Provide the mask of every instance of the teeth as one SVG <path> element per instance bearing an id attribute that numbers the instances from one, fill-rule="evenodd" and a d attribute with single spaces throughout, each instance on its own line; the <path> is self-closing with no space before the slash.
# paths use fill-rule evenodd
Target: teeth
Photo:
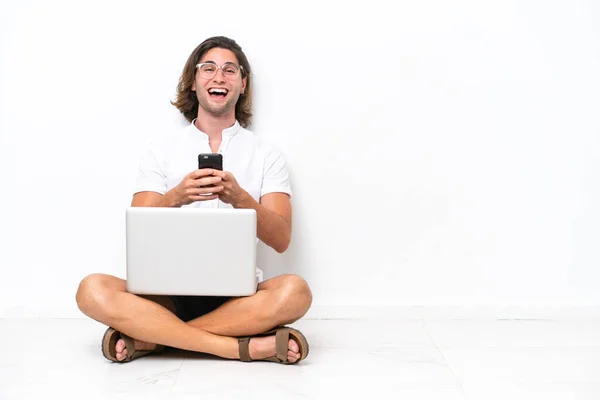
<path id="1" fill-rule="evenodd" d="M 216 88 L 215 89 L 211 89 L 210 88 L 209 93 L 219 93 L 226 94 L 227 92 L 228 91 L 224 89 L 220 89 Z"/>

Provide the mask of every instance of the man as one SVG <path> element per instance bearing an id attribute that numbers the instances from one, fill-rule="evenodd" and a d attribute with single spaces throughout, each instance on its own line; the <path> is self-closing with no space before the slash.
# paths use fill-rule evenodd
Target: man
<path id="1" fill-rule="evenodd" d="M 141 163 L 132 206 L 233 208 L 250 208 L 257 211 L 257 237 L 281 254 L 290 244 L 292 221 L 289 180 L 285 161 L 275 148 L 267 145 L 246 129 L 252 116 L 251 71 L 249 63 L 240 46 L 233 40 L 223 37 L 214 37 L 206 40 L 194 50 L 187 61 L 178 85 L 175 105 L 190 123 L 188 127 L 151 147 Z M 287 363 L 297 363 L 308 355 L 308 343 L 299 331 L 284 327 L 305 315 L 312 302 L 312 294 L 306 282 L 298 275 L 281 275 L 263 282 L 261 271 L 257 269 L 259 284 L 256 295 L 240 298 L 206 297 L 140 296 L 126 292 L 126 281 L 109 275 L 93 274 L 83 278 L 76 295 L 78 307 L 86 315 L 108 326 L 102 345 L 104 357 L 116 362 L 126 362 L 141 356 L 161 351 L 164 346 L 213 354 L 221 357 L 246 361 L 265 360 Z M 197 154 L 209 152 L 222 153 L 224 161 L 224 171 L 197 168 Z"/>

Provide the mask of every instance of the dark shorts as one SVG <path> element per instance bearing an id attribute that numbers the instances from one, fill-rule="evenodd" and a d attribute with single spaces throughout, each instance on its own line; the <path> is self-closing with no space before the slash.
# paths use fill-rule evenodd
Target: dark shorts
<path id="1" fill-rule="evenodd" d="M 176 307 L 176 315 L 185 322 L 189 321 L 211 312 L 219 307 L 233 297 L 221 296 L 170 296 Z"/>

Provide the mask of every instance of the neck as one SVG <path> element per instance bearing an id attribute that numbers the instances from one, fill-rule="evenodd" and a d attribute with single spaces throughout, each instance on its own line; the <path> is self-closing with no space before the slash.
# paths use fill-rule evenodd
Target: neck
<path id="1" fill-rule="evenodd" d="M 233 112 L 220 116 L 216 116 L 207 112 L 201 108 L 200 108 L 194 125 L 201 131 L 207 134 L 210 141 L 220 141 L 222 138 L 222 131 L 229 128 L 235 124 L 235 113 Z"/>

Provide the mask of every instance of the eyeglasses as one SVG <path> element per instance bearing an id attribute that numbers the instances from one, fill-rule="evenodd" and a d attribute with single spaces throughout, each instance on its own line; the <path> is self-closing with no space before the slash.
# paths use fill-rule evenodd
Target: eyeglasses
<path id="1" fill-rule="evenodd" d="M 235 79 L 239 74 L 241 70 L 243 70 L 242 66 L 238 66 L 233 63 L 226 63 L 221 66 L 217 66 L 216 64 L 212 63 L 200 63 L 195 66 L 199 69 L 200 77 L 203 79 L 212 79 L 216 75 L 218 70 L 221 69 L 223 75 L 226 79 L 231 80 Z"/>

